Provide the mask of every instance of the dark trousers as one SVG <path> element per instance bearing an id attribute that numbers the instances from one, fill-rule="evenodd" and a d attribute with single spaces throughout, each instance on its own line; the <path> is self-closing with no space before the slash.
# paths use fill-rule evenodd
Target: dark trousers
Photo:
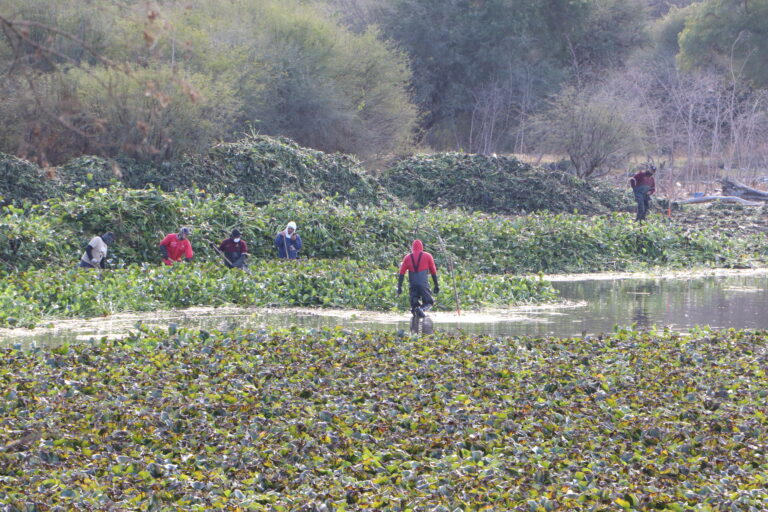
<path id="1" fill-rule="evenodd" d="M 634 194 L 637 205 L 637 212 L 636 221 L 644 221 L 650 208 L 650 187 L 643 185 L 644 186 L 639 186 L 634 189 Z"/>
<path id="2" fill-rule="evenodd" d="M 230 253 L 226 255 L 226 256 L 229 261 L 225 261 L 226 266 L 229 268 L 245 268 L 246 264 L 246 258 L 245 254 Z"/>
<path id="3" fill-rule="evenodd" d="M 429 286 L 417 285 L 410 284 L 409 295 L 411 311 L 415 315 L 416 308 L 434 304 L 434 300 L 431 293 Z"/>

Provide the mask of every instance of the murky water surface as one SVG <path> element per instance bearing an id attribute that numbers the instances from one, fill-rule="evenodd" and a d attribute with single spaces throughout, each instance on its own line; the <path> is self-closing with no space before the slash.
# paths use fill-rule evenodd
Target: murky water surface
<path id="1" fill-rule="evenodd" d="M 601 279 L 557 281 L 553 283 L 570 305 L 566 307 L 538 307 L 496 311 L 451 313 L 437 312 L 431 314 L 436 331 L 455 331 L 509 336 L 571 336 L 609 332 L 617 326 L 642 328 L 668 326 L 676 330 L 686 330 L 696 325 L 720 328 L 768 328 L 768 315 L 765 310 L 768 299 L 768 274 L 757 275 L 717 276 L 685 278 Z M 173 322 L 179 326 L 213 330 L 239 326 L 306 327 L 341 326 L 366 329 L 409 330 L 409 315 L 368 312 L 301 310 L 252 310 L 233 308 L 194 308 L 189 310 L 154 313 L 115 315 L 106 319 L 56 321 L 56 327 L 0 332 L 0 344 L 47 345 L 121 336 L 135 327 L 136 322 L 165 327 Z"/>

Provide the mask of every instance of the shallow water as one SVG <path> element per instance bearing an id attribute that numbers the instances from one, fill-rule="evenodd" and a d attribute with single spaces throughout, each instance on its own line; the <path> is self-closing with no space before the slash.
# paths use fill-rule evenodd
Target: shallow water
<path id="1" fill-rule="evenodd" d="M 695 277 L 647 277 L 639 279 L 599 279 L 555 281 L 554 285 L 569 302 L 567 307 L 535 307 L 479 312 L 431 312 L 436 331 L 456 331 L 504 336 L 575 336 L 613 331 L 617 327 L 649 328 L 655 326 L 684 331 L 696 325 L 717 328 L 768 328 L 768 316 L 764 312 L 768 291 L 768 274 Z M 137 322 L 164 327 L 172 323 L 179 326 L 215 330 L 239 326 L 256 327 L 288 327 L 295 326 L 313 328 L 338 325 L 364 329 L 409 330 L 409 314 L 394 314 L 324 310 L 274 310 L 230 308 L 193 308 L 185 311 L 117 315 L 104 319 L 57 321 L 55 328 L 7 330 L 0 332 L 0 345 L 46 345 L 122 336 L 135 327 Z"/>

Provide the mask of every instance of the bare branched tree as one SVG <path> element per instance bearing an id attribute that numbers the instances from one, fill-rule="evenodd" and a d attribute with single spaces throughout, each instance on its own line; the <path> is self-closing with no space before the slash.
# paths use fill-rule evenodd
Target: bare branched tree
<path id="1" fill-rule="evenodd" d="M 638 123 L 637 106 L 611 94 L 610 91 L 570 88 L 561 92 L 553 101 L 549 109 L 537 117 L 536 128 L 538 143 L 540 149 L 558 154 L 567 154 L 580 177 L 596 176 L 607 173 L 610 169 L 620 165 L 633 155 L 643 151 L 643 127 Z"/>

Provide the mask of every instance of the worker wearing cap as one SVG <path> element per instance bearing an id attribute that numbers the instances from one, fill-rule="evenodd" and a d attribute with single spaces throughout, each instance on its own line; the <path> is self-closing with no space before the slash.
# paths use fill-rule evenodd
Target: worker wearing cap
<path id="1" fill-rule="evenodd" d="M 194 254 L 189 239 L 191 232 L 189 228 L 181 227 L 178 233 L 170 233 L 161 241 L 159 245 L 161 252 L 163 263 L 170 266 L 179 261 L 183 258 L 187 260 L 191 260 Z"/>
<path id="2" fill-rule="evenodd" d="M 244 268 L 246 264 L 247 250 L 247 245 L 241 238 L 241 232 L 237 229 L 233 229 L 231 233 L 231 237 L 225 240 L 219 245 L 218 250 L 225 258 L 225 263 L 228 268 Z"/>

